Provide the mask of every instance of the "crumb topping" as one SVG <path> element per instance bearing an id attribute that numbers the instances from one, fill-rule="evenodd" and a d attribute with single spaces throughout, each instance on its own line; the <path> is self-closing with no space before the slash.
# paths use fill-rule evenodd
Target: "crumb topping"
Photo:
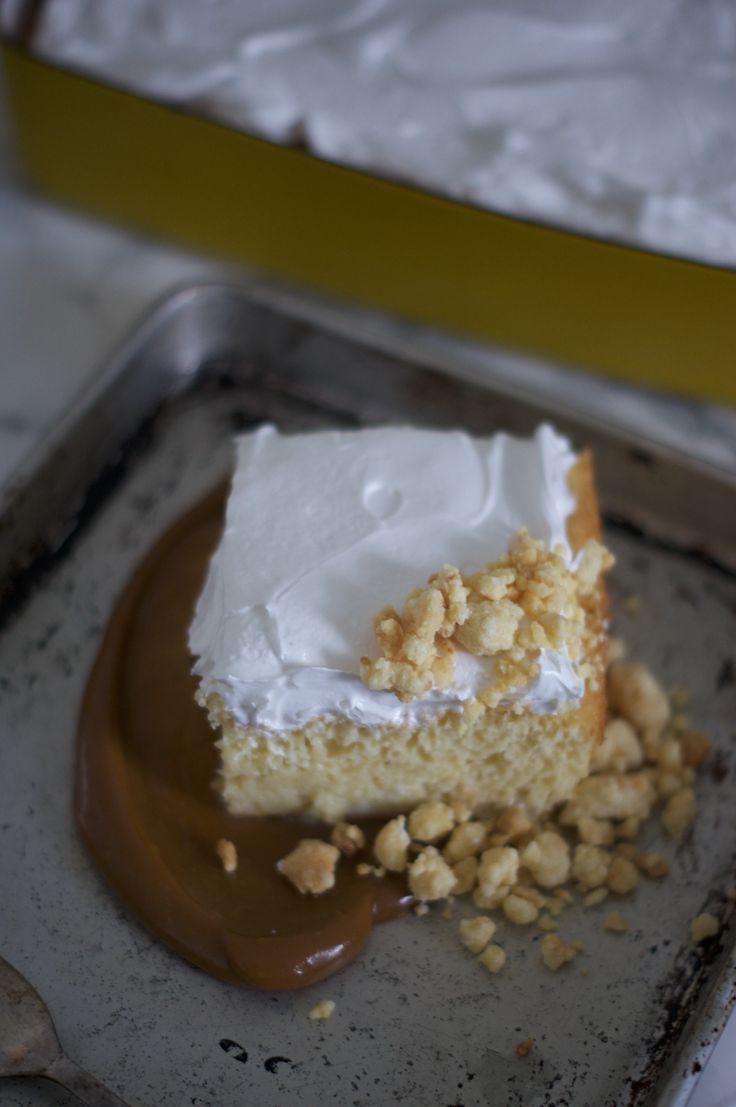
<path id="1" fill-rule="evenodd" d="M 361 828 L 356 825 L 344 822 L 340 822 L 333 827 L 330 835 L 331 843 L 345 856 L 350 857 L 365 847 L 365 835 Z"/>
<path id="2" fill-rule="evenodd" d="M 718 918 L 712 914 L 706 912 L 697 916 L 690 922 L 689 929 L 691 941 L 697 944 L 717 935 L 720 931 L 720 922 Z"/>
<path id="3" fill-rule="evenodd" d="M 318 839 L 303 839 L 289 854 L 277 863 L 277 869 L 303 894 L 310 893 L 316 895 L 322 894 L 335 886 L 335 872 L 340 853 L 335 846 Z"/>
<path id="4" fill-rule="evenodd" d="M 535 926 L 545 934 L 540 945 L 543 963 L 553 972 L 572 962 L 584 949 L 579 942 L 565 942 L 556 931 L 559 917 L 577 899 L 585 909 L 595 909 L 612 895 L 625 896 L 634 893 L 642 877 L 658 881 L 667 875 L 671 865 L 662 853 L 642 850 L 634 840 L 657 805 L 666 831 L 679 842 L 695 819 L 694 775 L 711 748 L 708 737 L 690 728 L 687 718 L 670 716 L 668 696 L 644 665 L 622 662 L 622 648 L 608 667 L 616 713 L 608 721 L 602 742 L 592 758 L 590 775 L 578 784 L 569 800 L 536 824 L 521 804 L 491 812 L 479 807 L 479 796 L 469 793 L 428 799 L 409 812 L 388 820 L 375 835 L 371 849 L 378 865 L 361 861 L 356 867 L 357 874 L 379 876 L 386 871 L 404 873 L 415 902 L 414 913 L 420 917 L 430 913 L 430 904 L 441 903 L 440 917 L 451 920 L 461 896 L 482 912 L 496 912 L 503 921 L 519 927 Z M 367 847 L 362 830 L 350 823 L 338 823 L 331 832 L 331 844 L 308 838 L 277 866 L 301 892 L 319 894 L 333 886 L 338 857 Z M 428 624 L 446 630 L 482 588 L 487 602 L 498 602 L 513 581 L 509 573 L 489 571 L 486 579 L 463 583 L 460 577 L 445 571 L 436 590 L 444 597 L 442 622 L 438 606 L 418 602 L 412 607 L 415 631 L 423 634 Z M 459 940 L 492 974 L 501 971 L 507 961 L 504 949 L 494 942 L 497 921 L 485 913 L 460 920 Z M 707 912 L 692 920 L 689 936 L 695 944 L 719 933 L 721 922 Z M 603 916 L 602 929 L 621 934 L 628 930 L 627 920 L 615 909 Z M 736 888 L 723 893 L 736 899 Z"/>
<path id="5" fill-rule="evenodd" d="M 309 1019 L 313 1021 L 324 1021 L 330 1018 L 336 1007 L 335 1001 L 328 999 L 322 999 L 309 1012 Z"/>
<path id="6" fill-rule="evenodd" d="M 583 651 L 586 600 L 596 588 L 600 575 L 613 565 L 612 555 L 593 538 L 582 548 L 574 570 L 566 566 L 563 546 L 550 550 L 524 528 L 517 533 L 507 554 L 472 575 L 463 575 L 457 567 L 445 565 L 427 581 L 426 586 L 410 592 L 400 613 L 386 606 L 373 619 L 379 658 L 361 658 L 361 678 L 370 689 L 392 691 L 404 702 L 423 697 L 429 690 L 450 687 L 455 677 L 454 651 L 458 646 L 474 656 L 493 658 L 494 680 L 477 695 L 480 703 L 495 708 L 511 688 L 524 687 L 537 675 L 540 649 L 566 650 L 569 657 L 578 659 Z M 580 675 L 588 675 L 581 664 Z"/>
<path id="7" fill-rule="evenodd" d="M 483 951 L 494 936 L 496 925 L 488 916 L 474 916 L 474 917 L 462 920 L 459 926 L 460 938 L 463 945 L 472 953 L 477 955 Z"/>
<path id="8" fill-rule="evenodd" d="M 223 870 L 230 875 L 236 872 L 238 865 L 238 860 L 237 849 L 233 842 L 227 839 L 219 839 L 216 845 L 216 852 L 221 862 Z"/>

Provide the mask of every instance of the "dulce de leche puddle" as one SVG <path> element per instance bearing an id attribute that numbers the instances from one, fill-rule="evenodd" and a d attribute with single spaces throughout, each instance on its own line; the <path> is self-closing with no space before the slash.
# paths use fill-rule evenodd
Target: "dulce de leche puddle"
<path id="1" fill-rule="evenodd" d="M 169 530 L 137 570 L 115 607 L 85 693 L 79 722 L 75 815 L 87 846 L 112 887 L 132 913 L 172 949 L 207 972 L 228 981 L 273 989 L 299 988 L 321 980 L 350 962 L 365 944 L 373 924 L 401 913 L 409 901 L 403 880 L 359 877 L 352 862 L 339 863 L 336 888 L 320 897 L 301 896 L 274 866 L 304 836 L 321 836 L 325 827 L 296 819 L 228 816 L 213 785 L 218 765 L 215 735 L 194 699 L 196 685 L 187 648 L 187 631 L 207 565 L 221 532 L 224 492 L 213 494 Z M 220 837 L 234 841 L 238 854 L 237 872 L 225 874 L 214 847 Z"/>

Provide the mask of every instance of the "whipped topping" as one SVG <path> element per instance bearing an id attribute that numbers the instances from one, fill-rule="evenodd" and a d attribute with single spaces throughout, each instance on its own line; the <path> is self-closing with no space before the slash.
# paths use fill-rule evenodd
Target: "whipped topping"
<path id="1" fill-rule="evenodd" d="M 487 1 L 467 0 L 272 0 L 268 5 L 226 0 L 54 0 L 43 7 L 34 45 L 41 54 L 173 104 L 182 105 L 280 143 L 301 142 L 323 158 L 404 180 L 481 206 L 723 264 L 736 263 L 736 144 L 733 139 L 733 106 L 736 95 L 736 9 L 730 0 L 561 0 Z"/>
<path id="2" fill-rule="evenodd" d="M 502 434 L 478 440 L 464 433 L 394 427 L 284 435 L 268 424 L 236 440 L 237 459 L 221 542 L 213 557 L 190 631 L 189 642 L 204 695 L 217 692 L 234 718 L 243 725 L 282 729 L 296 728 L 316 716 L 339 716 L 364 725 L 413 721 L 457 707 L 491 682 L 491 661 L 457 650 L 454 686 L 404 704 L 392 692 L 368 690 L 359 677 L 360 656 L 374 654 L 373 615 L 387 603 L 400 607 L 406 594 L 448 561 L 469 573 L 502 555 L 521 526 L 551 547 L 560 543 L 572 564 L 565 523 L 575 504 L 566 479 L 575 456 L 568 442 L 548 426 L 541 426 L 529 441 Z M 537 678 L 508 697 L 539 713 L 550 713 L 583 696 L 584 686 L 564 652 L 542 650 Z"/>

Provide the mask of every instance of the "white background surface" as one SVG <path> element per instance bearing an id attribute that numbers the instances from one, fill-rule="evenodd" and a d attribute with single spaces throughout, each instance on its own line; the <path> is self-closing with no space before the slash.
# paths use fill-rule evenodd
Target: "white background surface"
<path id="1" fill-rule="evenodd" d="M 2 95 L 0 90 L 0 486 L 11 480 L 13 470 L 70 404 L 138 318 L 160 295 L 184 282 L 232 276 L 236 272 L 220 264 L 178 252 L 65 212 L 29 194 L 22 186 L 13 165 L 7 123 L 2 120 Z M 478 352 L 473 357 L 490 377 L 513 378 L 545 394 L 551 393 L 670 444 L 678 446 L 736 472 L 736 411 L 647 393 L 509 356 Z M 734 1016 L 691 1101 L 691 1107 L 734 1107 L 736 1103 L 736 1020 Z M 372 319 L 368 323 L 378 331 L 391 330 L 390 320 Z M 253 279 L 242 271 L 237 271 L 239 281 Z M 341 313 L 323 305 L 322 314 Z"/>

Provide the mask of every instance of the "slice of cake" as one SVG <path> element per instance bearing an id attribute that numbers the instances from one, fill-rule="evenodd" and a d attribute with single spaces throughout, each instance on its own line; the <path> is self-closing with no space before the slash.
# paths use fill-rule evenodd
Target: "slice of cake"
<path id="1" fill-rule="evenodd" d="M 405 811 L 425 799 L 465 795 L 475 807 L 522 803 L 538 814 L 565 798 L 585 774 L 604 722 L 605 593 L 600 576 L 610 560 L 602 547 L 590 457 L 574 454 L 567 440 L 545 425 L 528 441 L 501 434 L 478 440 L 460 432 L 389 428 L 284 435 L 268 425 L 237 440 L 237 459 L 221 542 L 212 560 L 189 635 L 201 700 L 220 736 L 222 796 L 232 814 L 310 813 L 333 821 L 344 815 Z"/>

